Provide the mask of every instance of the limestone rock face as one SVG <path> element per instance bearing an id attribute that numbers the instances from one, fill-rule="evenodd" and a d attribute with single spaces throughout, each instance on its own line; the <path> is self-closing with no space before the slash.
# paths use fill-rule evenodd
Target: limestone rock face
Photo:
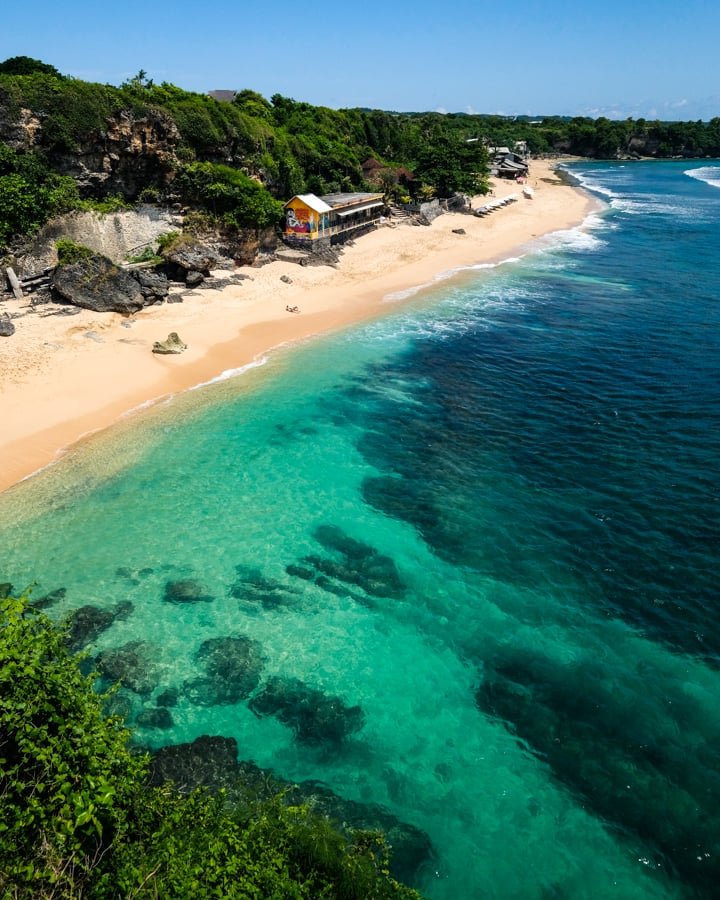
<path id="1" fill-rule="evenodd" d="M 135 208 L 102 215 L 94 212 L 74 211 L 54 218 L 47 222 L 32 241 L 22 264 L 23 275 L 34 274 L 57 264 L 57 239 L 66 238 L 83 245 L 119 264 L 134 252 L 136 248 L 156 243 L 159 236 L 173 230 L 172 213 L 167 209 L 144 204 Z"/>
<path id="2" fill-rule="evenodd" d="M 187 349 L 187 345 L 181 340 L 176 332 L 171 332 L 165 341 L 158 341 L 153 344 L 152 352 L 158 354 L 164 355 L 171 354 L 178 354 Z"/>
<path id="3" fill-rule="evenodd" d="M 41 120 L 29 109 L 21 108 L 15 119 L 4 119 L 0 124 L 0 138 L 14 150 L 23 151 L 29 151 L 35 149 L 42 131 Z"/>
<path id="4" fill-rule="evenodd" d="M 74 153 L 58 154 L 52 161 L 62 173 L 72 176 L 78 184 L 82 195 L 98 196 L 118 194 L 133 200 L 147 184 L 166 182 L 170 172 L 177 164 L 176 150 L 180 137 L 176 125 L 163 113 L 154 109 L 144 116 L 136 117 L 129 111 L 120 111 L 107 120 L 105 131 L 90 136 Z"/>
<path id="5" fill-rule="evenodd" d="M 99 312 L 113 311 L 123 313 L 133 313 L 144 307 L 145 301 L 138 282 L 126 271 L 120 268 L 104 256 L 92 256 L 72 264 L 60 266 L 56 269 L 52 277 L 52 290 L 61 300 L 77 306 Z"/>

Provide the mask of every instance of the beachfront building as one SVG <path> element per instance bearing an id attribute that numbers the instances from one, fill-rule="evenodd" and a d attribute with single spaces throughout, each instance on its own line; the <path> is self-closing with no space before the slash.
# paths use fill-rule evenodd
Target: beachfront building
<path id="1" fill-rule="evenodd" d="M 488 151 L 491 161 L 491 174 L 498 177 L 505 178 L 516 178 L 520 177 L 525 178 L 528 174 L 528 163 L 524 157 L 506 147 L 489 147 Z"/>
<path id="2" fill-rule="evenodd" d="M 319 197 L 313 194 L 297 195 L 285 203 L 285 223 L 283 237 L 286 243 L 308 249 L 318 249 L 344 240 L 374 226 L 381 216 L 384 208 L 383 194 L 355 192 L 330 194 Z"/>

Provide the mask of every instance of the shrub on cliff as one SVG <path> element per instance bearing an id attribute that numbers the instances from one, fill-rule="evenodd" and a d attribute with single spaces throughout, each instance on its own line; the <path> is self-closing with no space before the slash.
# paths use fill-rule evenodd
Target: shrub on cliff
<path id="1" fill-rule="evenodd" d="M 229 807 L 226 796 L 197 792 L 185 797 L 169 787 L 148 787 L 148 757 L 130 752 L 129 733 L 118 718 L 102 715 L 102 696 L 93 691 L 93 676 L 83 676 L 63 634 L 48 618 L 28 607 L 27 598 L 15 598 L 2 591 L 0 603 L 0 895 L 28 900 L 62 897 L 260 898 L 418 898 L 417 893 L 395 882 L 387 873 L 387 848 L 381 836 L 361 831 L 344 838 L 324 819 L 312 815 L 305 807 L 286 806 L 278 799 L 259 801 L 248 792 L 242 803 Z"/>
<path id="2" fill-rule="evenodd" d="M 32 153 L 18 153 L 0 142 L 0 249 L 15 235 L 32 234 L 51 216 L 73 209 L 80 203 L 77 186 L 72 178 L 52 173 L 41 157 Z"/>
<path id="3" fill-rule="evenodd" d="M 85 259 L 95 255 L 95 251 L 83 245 L 76 243 L 70 239 L 62 238 L 55 242 L 58 258 L 59 265 L 70 265 L 82 259 Z"/>
<path id="4" fill-rule="evenodd" d="M 228 166 L 209 163 L 192 163 L 182 167 L 176 180 L 176 184 L 186 200 L 200 205 L 213 214 L 222 218 L 227 224 L 242 227 L 264 228 L 279 222 L 282 215 L 282 205 L 272 197 L 265 187 L 242 172 Z"/>

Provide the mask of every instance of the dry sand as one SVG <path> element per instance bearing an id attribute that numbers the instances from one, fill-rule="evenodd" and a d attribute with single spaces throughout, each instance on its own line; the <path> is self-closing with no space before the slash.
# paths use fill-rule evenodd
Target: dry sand
<path id="1" fill-rule="evenodd" d="M 529 180 L 536 194 L 480 218 L 447 213 L 425 228 L 405 224 L 378 228 L 345 249 L 338 267 L 304 267 L 278 260 L 259 269 L 241 268 L 252 279 L 218 290 L 202 289 L 182 303 L 147 308 L 131 318 L 82 310 L 73 316 L 43 316 L 46 306 L 32 312 L 28 301 L 7 301 L 2 308 L 15 315 L 16 334 L 0 340 L 0 410 L 3 416 L 0 443 L 0 491 L 57 459 L 64 449 L 89 433 L 107 427 L 131 409 L 215 378 L 224 371 L 241 367 L 273 348 L 376 316 L 391 308 L 383 298 L 430 282 L 441 272 L 506 258 L 537 237 L 580 224 L 591 210 L 593 201 L 581 191 L 557 180 L 548 161 L 532 161 Z M 160 356 L 150 353 L 154 341 L 163 339 L 173 330 L 190 346 L 181 356 Z M 494 184 L 496 198 L 520 193 L 520 187 L 505 181 Z M 286 305 L 299 307 L 299 314 L 286 313 Z M 466 235 L 453 234 L 454 228 L 465 228 Z M 280 280 L 283 274 L 293 279 L 291 285 Z M 474 207 L 481 206 L 485 198 L 475 198 Z"/>

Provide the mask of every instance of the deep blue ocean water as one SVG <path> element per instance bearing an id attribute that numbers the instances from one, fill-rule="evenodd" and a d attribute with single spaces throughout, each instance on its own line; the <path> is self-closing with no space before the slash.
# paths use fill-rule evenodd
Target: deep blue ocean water
<path id="1" fill-rule="evenodd" d="M 56 619 L 87 605 L 124 613 L 87 645 L 94 657 L 134 642 L 143 666 L 120 696 L 142 743 L 155 747 L 211 734 L 235 737 L 240 756 L 293 781 L 317 779 L 348 800 L 380 805 L 427 835 L 434 849 L 414 871 L 415 884 L 431 898 L 717 897 L 720 883 L 720 623 L 717 582 L 720 559 L 720 162 L 670 162 L 577 164 L 571 171 L 604 202 L 582 228 L 547 237 L 504 264 L 463 271 L 393 306 L 383 319 L 273 355 L 265 364 L 134 417 L 0 499 L 0 581 L 34 585 L 34 598 L 66 589 L 46 610 Z M 170 690 L 176 694 L 169 729 L 146 724 Z M 240 648 L 240 662 L 217 660 L 228 647 Z"/>

